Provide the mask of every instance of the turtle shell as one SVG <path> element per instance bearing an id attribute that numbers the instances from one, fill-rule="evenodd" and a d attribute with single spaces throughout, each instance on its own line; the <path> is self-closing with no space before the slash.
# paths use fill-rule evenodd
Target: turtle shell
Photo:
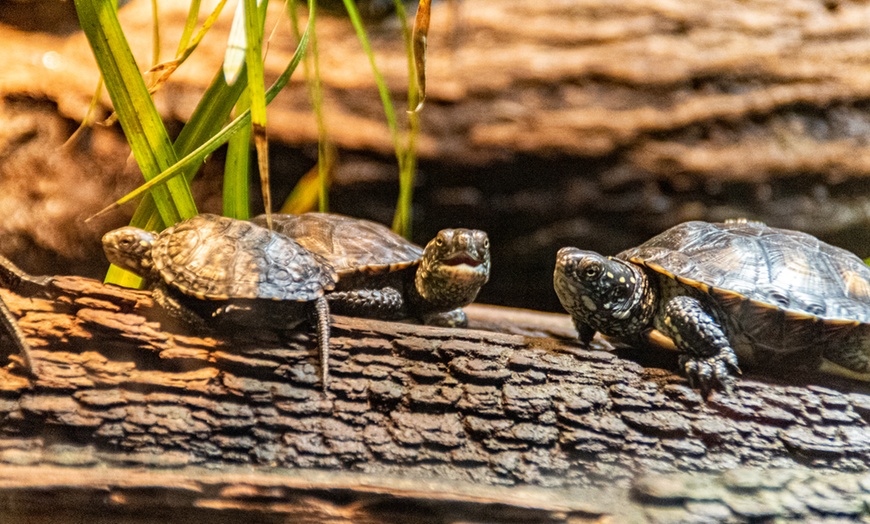
<path id="1" fill-rule="evenodd" d="M 315 300 L 334 287 L 337 277 L 331 267 L 320 257 L 308 251 L 291 239 L 248 222 L 209 214 L 201 214 L 162 231 L 155 240 L 151 251 L 154 267 L 167 284 L 187 295 L 206 300 L 249 299 L 264 299 L 306 302 Z"/>
<path id="2" fill-rule="evenodd" d="M 335 268 L 341 280 L 354 275 L 376 275 L 398 271 L 417 266 L 422 256 L 423 249 L 393 232 L 385 226 L 371 221 L 354 218 L 338 214 L 310 212 L 298 215 L 284 214 L 272 214 L 273 230 L 295 240 L 306 249 L 323 257 Z M 266 225 L 265 215 L 260 215 L 252 221 L 262 226 Z"/>
<path id="3" fill-rule="evenodd" d="M 653 272 L 710 296 L 725 305 L 726 314 L 733 314 L 733 307 L 741 303 L 754 305 L 756 312 L 776 309 L 786 315 L 759 317 L 755 321 L 744 319 L 744 323 L 754 323 L 757 329 L 771 329 L 770 320 L 808 319 L 814 322 L 859 324 L 870 323 L 870 268 L 854 254 L 823 242 L 806 233 L 769 227 L 762 223 L 749 221 L 731 221 L 724 223 L 710 223 L 697 221 L 679 224 L 639 246 L 620 253 L 617 257 L 644 266 Z"/>

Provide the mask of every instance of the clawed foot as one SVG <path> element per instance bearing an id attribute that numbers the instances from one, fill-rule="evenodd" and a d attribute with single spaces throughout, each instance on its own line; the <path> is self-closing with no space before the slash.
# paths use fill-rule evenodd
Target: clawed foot
<path id="1" fill-rule="evenodd" d="M 422 320 L 424 324 L 435 326 L 455 328 L 466 328 L 468 325 L 468 319 L 466 313 L 460 308 L 442 313 L 432 314 L 423 316 Z"/>
<path id="2" fill-rule="evenodd" d="M 731 348 L 725 348 L 715 355 L 709 357 L 701 358 L 683 354 L 680 358 L 680 366 L 687 376 L 691 387 L 699 389 L 706 398 L 713 389 L 720 389 L 730 394 L 735 381 L 734 375 L 741 374 L 736 356 Z"/>

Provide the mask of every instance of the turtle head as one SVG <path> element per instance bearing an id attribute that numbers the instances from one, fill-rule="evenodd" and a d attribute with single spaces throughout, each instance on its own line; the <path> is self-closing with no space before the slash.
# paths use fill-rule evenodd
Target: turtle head
<path id="1" fill-rule="evenodd" d="M 554 288 L 564 308 L 570 313 L 582 337 L 592 338 L 585 334 L 597 331 L 610 336 L 628 336 L 640 333 L 651 322 L 655 308 L 655 296 L 644 273 L 632 263 L 571 247 L 565 247 L 558 251 L 554 277 Z"/>
<path id="2" fill-rule="evenodd" d="M 490 272 L 490 261 L 489 242 L 487 234 L 481 230 L 458 229 L 443 229 L 426 245 L 416 276 L 415 287 L 422 300 L 421 306 L 434 312 L 447 311 L 461 307 L 473 302 L 482 286 L 488 281 Z"/>
<path id="3" fill-rule="evenodd" d="M 152 270 L 152 261 L 151 250 L 155 237 L 154 233 L 132 227 L 124 227 L 106 233 L 102 239 L 103 248 L 109 262 L 143 277 L 149 277 Z"/>

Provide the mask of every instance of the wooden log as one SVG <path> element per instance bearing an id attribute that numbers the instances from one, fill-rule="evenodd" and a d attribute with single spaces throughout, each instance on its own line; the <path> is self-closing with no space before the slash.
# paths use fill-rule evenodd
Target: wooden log
<path id="1" fill-rule="evenodd" d="M 166 319 L 147 292 L 128 290 L 77 277 L 54 277 L 43 290 L 25 297 L 4 289 L 0 296 L 17 316 L 33 352 L 36 379 L 24 377 L 13 365 L 0 370 L 4 443 L 0 461 L 38 463 L 56 446 L 82 461 L 112 464 L 143 463 L 157 467 L 245 465 L 355 470 L 369 474 L 411 474 L 490 484 L 530 484 L 571 486 L 624 485 L 638 472 L 720 471 L 737 465 L 824 468 L 847 471 L 867 469 L 870 458 L 870 402 L 866 385 L 822 379 L 807 384 L 743 377 L 732 396 L 715 393 L 706 401 L 675 374 L 675 358 L 630 350 L 608 351 L 603 343 L 588 351 L 576 345 L 566 316 L 533 313 L 471 307 L 472 319 L 482 328 L 512 324 L 515 334 L 477 329 L 460 330 L 341 317 L 334 318 L 331 360 L 333 375 L 327 396 L 320 389 L 314 341 L 308 332 L 252 331 L 190 334 Z"/>
<path id="2" fill-rule="evenodd" d="M 578 348 L 567 316 L 484 306 L 468 307 L 474 329 L 463 330 L 335 317 L 332 344 L 333 375 L 327 396 L 321 391 L 313 336 L 303 332 L 186 333 L 167 319 L 146 292 L 123 289 L 76 277 L 54 277 L 0 290 L 33 350 L 36 377 L 30 379 L 13 363 L 0 370 L 0 511 L 31 523 L 47 517 L 41 499 L 48 492 L 58 503 L 51 522 L 72 521 L 84 513 L 99 522 L 122 518 L 156 523 L 167 510 L 180 522 L 187 518 L 229 519 L 243 515 L 272 519 L 291 515 L 303 522 L 390 522 L 412 517 L 420 522 L 442 522 L 460 515 L 484 515 L 492 522 L 586 522 L 609 516 L 628 522 L 668 517 L 755 516 L 860 518 L 870 489 L 870 398 L 867 388 L 841 381 L 818 385 L 746 377 L 729 397 L 715 392 L 707 401 L 640 351 L 616 350 L 598 339 L 593 349 Z M 665 367 L 674 369 L 674 355 L 657 355 Z M 157 515 L 140 515 L 143 507 L 155 508 Z M 732 471 L 738 465 L 765 469 Z M 815 486 L 815 499 L 801 493 Z"/>
<path id="3" fill-rule="evenodd" d="M 133 522 L 143 524 L 207 520 L 219 524 L 243 521 L 321 523 L 414 523 L 472 522 L 548 524 L 671 522 L 832 522 L 863 522 L 867 515 L 866 500 L 870 492 L 870 475 L 813 471 L 735 469 L 723 474 L 680 474 L 640 476 L 631 491 L 618 487 L 545 489 L 531 486 L 509 487 L 397 477 L 374 476 L 348 472 L 309 470 L 223 467 L 218 470 L 195 467 L 156 469 L 54 465 L 29 467 L 0 465 L 0 508 L 7 523 Z"/>

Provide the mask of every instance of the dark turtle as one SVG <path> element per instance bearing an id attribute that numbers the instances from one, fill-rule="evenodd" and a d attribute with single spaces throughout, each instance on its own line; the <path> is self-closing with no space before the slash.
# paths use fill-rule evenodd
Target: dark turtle
<path id="1" fill-rule="evenodd" d="M 723 223 L 689 222 L 674 227 L 639 246 L 609 257 L 567 246 L 558 252 L 554 280 L 555 289 L 564 307 L 572 315 L 581 340 L 588 343 L 596 332 L 634 342 L 651 341 L 652 327 L 670 338 L 681 353 L 681 365 L 692 382 L 706 391 L 712 386 L 730 387 L 739 362 L 762 369 L 778 370 L 799 368 L 829 372 L 860 380 L 870 380 L 870 269 L 856 255 L 825 243 L 805 233 L 769 227 L 759 222 L 736 220 Z"/>
<path id="2" fill-rule="evenodd" d="M 490 268 L 489 241 L 484 231 L 464 229 L 444 229 L 424 249 L 410 242 L 378 223 L 331 213 L 306 213 L 299 215 L 272 214 L 273 226 L 276 231 L 295 239 L 305 248 L 324 257 L 338 271 L 339 281 L 335 291 L 327 295 L 334 312 L 347 315 L 385 319 L 417 318 L 428 324 L 465 326 L 468 319 L 460 308 L 474 301 L 482 285 L 488 281 Z M 265 215 L 260 215 L 253 222 L 265 225 Z"/>
<path id="3" fill-rule="evenodd" d="M 329 309 L 323 294 L 334 287 L 337 277 L 333 269 L 320 257 L 309 252 L 291 239 L 248 222 L 209 214 L 202 214 L 177 224 L 157 234 L 132 227 L 125 227 L 107 233 L 103 238 L 103 247 L 110 262 L 133 272 L 148 280 L 154 290 L 155 300 L 175 315 L 193 324 L 203 324 L 205 319 L 215 322 L 246 325 L 292 327 L 300 323 L 312 309 L 317 316 L 317 331 L 324 390 L 328 383 Z"/>

